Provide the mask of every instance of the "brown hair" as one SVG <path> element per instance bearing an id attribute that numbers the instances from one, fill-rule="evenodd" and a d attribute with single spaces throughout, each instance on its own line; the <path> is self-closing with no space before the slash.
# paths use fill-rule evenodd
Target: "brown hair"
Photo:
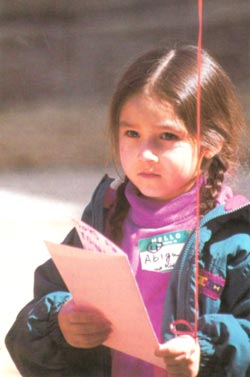
<path id="1" fill-rule="evenodd" d="M 198 81 L 197 48 L 192 45 L 169 50 L 163 49 L 153 50 L 139 57 L 126 71 L 119 82 L 111 102 L 110 111 L 110 134 L 116 160 L 119 160 L 118 152 L 119 146 L 119 118 L 122 107 L 128 98 L 142 91 L 157 98 L 162 102 L 170 103 L 177 115 L 184 123 L 191 137 L 195 138 L 197 131 L 197 87 Z M 236 162 L 239 134 L 243 124 L 243 120 L 238 102 L 234 93 L 232 82 L 222 68 L 207 52 L 203 50 L 200 85 L 201 89 L 201 148 L 205 147 L 214 152 L 214 157 L 208 161 L 204 160 L 203 169 L 206 178 L 206 183 L 201 190 L 201 214 L 203 215 L 215 206 L 216 197 L 220 191 L 225 172 Z M 124 195 L 125 184 L 118 190 L 117 201 L 117 207 L 110 221 L 113 230 L 112 237 L 117 242 L 122 237 L 121 228 L 128 209 L 128 202 L 119 214 L 120 200 L 126 203 Z"/>

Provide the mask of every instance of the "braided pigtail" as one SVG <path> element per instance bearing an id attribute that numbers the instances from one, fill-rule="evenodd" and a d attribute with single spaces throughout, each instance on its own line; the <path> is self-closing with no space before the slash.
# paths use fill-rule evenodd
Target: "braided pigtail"
<path id="1" fill-rule="evenodd" d="M 218 155 L 213 157 L 207 170 L 207 176 L 206 183 L 202 186 L 201 191 L 201 203 L 200 205 L 201 215 L 204 215 L 216 206 L 216 199 L 219 194 L 221 190 L 224 179 L 225 172 L 227 171 L 227 167 Z"/>
<path id="2" fill-rule="evenodd" d="M 123 223 L 128 212 L 130 206 L 128 201 L 125 195 L 125 189 L 128 182 L 128 180 L 126 176 L 125 179 L 123 183 L 118 187 L 117 192 L 116 199 L 114 207 L 114 211 L 110 218 L 109 222 L 110 228 L 110 234 L 112 241 L 118 245 L 119 245 L 122 239 L 122 235 L 123 235 L 122 231 Z"/>

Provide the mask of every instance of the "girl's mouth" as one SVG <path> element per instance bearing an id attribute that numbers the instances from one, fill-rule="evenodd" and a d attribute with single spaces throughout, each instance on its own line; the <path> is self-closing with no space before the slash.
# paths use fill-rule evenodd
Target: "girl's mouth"
<path id="1" fill-rule="evenodd" d="M 143 172 L 145 171 L 141 172 L 138 175 L 143 178 L 149 178 L 147 179 L 154 178 L 160 177 L 160 174 L 153 172 L 147 171 Z"/>

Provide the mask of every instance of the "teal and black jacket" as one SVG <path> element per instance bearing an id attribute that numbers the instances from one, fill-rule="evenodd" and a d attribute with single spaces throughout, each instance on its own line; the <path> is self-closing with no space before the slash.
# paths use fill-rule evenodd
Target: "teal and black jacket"
<path id="1" fill-rule="evenodd" d="M 232 198 L 225 206 L 218 206 L 202 218 L 200 226 L 199 287 L 199 306 L 198 335 L 201 348 L 201 363 L 199 377 L 250 377 L 250 203 L 240 196 Z M 6 337 L 6 344 L 10 354 L 22 376 L 29 377 L 111 377 L 111 354 L 109 349 L 104 346 L 86 350 L 72 347 L 64 340 L 57 323 L 57 314 L 62 306 L 71 296 L 51 259 L 35 270 L 34 299 L 23 308 Z M 162 323 L 163 338 L 167 340 L 174 336 L 170 330 L 170 324 L 177 320 L 187 320 L 192 326 L 194 321 L 195 259 L 195 232 L 188 240 L 174 268 L 166 295 L 163 324 Z M 103 233 L 105 221 L 110 209 L 105 203 L 105 197 L 112 181 L 109 177 L 105 176 L 100 183 L 94 193 L 91 201 L 84 211 L 82 219 Z M 74 228 L 64 240 L 65 244 L 80 247 L 80 242 Z"/>

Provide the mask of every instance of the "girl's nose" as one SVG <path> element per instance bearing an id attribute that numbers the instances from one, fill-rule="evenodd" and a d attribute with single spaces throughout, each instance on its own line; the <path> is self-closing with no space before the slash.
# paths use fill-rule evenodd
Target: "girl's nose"
<path id="1" fill-rule="evenodd" d="M 149 149 L 143 149 L 145 150 L 141 151 L 141 159 L 146 160 L 144 161 L 158 162 L 159 160 L 159 158 L 157 154 L 151 150 Z"/>

